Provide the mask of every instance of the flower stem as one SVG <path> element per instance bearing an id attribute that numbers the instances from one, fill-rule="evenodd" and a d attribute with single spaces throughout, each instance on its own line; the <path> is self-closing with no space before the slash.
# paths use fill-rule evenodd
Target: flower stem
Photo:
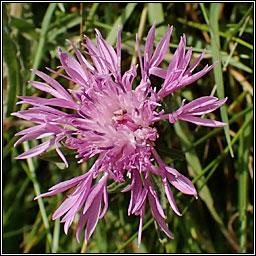
<path id="1" fill-rule="evenodd" d="M 50 232 L 49 224 L 45 208 L 42 198 L 40 198 L 37 200 L 39 205 L 41 215 L 45 228 L 47 232 L 47 239 L 49 244 L 52 251 L 53 252 L 54 252 L 52 246 L 52 236 Z M 27 160 L 28 168 L 30 172 L 31 176 L 31 180 L 33 184 L 35 193 L 37 197 L 40 193 L 40 189 L 39 184 L 36 177 L 35 168 L 32 158 L 28 158 Z M 23 143 L 24 148 L 25 152 L 29 150 L 29 146 L 27 141 Z"/>

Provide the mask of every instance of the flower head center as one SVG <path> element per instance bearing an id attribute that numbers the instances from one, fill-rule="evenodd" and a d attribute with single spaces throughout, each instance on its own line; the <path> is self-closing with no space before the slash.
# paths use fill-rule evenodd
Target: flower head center
<path id="1" fill-rule="evenodd" d="M 124 117 L 124 116 L 127 112 L 127 110 L 125 109 L 120 109 L 118 110 L 113 112 L 113 115 L 112 119 L 114 122 L 117 121 L 122 121 Z"/>
<path id="2" fill-rule="evenodd" d="M 132 134 L 132 144 L 134 144 L 139 147 L 144 146 L 148 146 L 150 141 L 155 141 L 158 137 L 157 129 L 153 127 L 147 126 L 142 125 L 143 122 L 141 121 L 142 117 L 137 110 L 135 116 L 130 113 L 124 108 L 120 108 L 119 110 L 113 112 L 112 121 L 114 128 L 118 131 L 122 130 Z M 135 117 L 140 117 L 137 119 Z"/>
<path id="3" fill-rule="evenodd" d="M 117 131 L 125 127 L 128 127 L 131 131 L 135 131 L 136 130 L 139 128 L 139 125 L 135 123 L 131 115 L 129 114 L 128 113 L 126 109 L 122 109 L 122 108 L 118 110 L 113 112 L 112 121 L 114 127 Z"/>

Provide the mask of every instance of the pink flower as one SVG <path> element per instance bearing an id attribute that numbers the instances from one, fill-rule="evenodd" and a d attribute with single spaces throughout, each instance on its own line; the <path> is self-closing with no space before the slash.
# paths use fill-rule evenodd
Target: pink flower
<path id="1" fill-rule="evenodd" d="M 53 96 L 49 99 L 29 96 L 21 96 L 19 104 L 29 104 L 33 107 L 12 114 L 17 117 L 34 122 L 35 126 L 16 133 L 22 136 L 14 146 L 28 140 L 45 138 L 49 139 L 15 158 L 24 159 L 41 155 L 53 146 L 68 168 L 68 162 L 60 149 L 60 145 L 76 150 L 79 163 L 86 161 L 94 156 L 98 157 L 91 169 L 86 173 L 78 177 L 60 183 L 50 188 L 49 192 L 39 195 L 35 199 L 48 196 L 52 196 L 74 187 L 74 189 L 53 214 L 53 219 L 63 216 L 61 221 L 65 223 L 64 230 L 66 234 L 76 215 L 80 212 L 76 235 L 79 242 L 82 230 L 85 226 L 85 241 L 87 242 L 96 227 L 98 220 L 105 215 L 108 205 L 107 179 L 111 179 L 116 182 L 123 182 L 127 179 L 131 180 L 130 186 L 121 192 L 131 192 L 128 215 L 134 214 L 140 216 L 138 246 L 141 242 L 143 220 L 147 200 L 155 219 L 167 236 L 173 238 L 166 224 L 166 217 L 150 179 L 150 173 L 161 177 L 165 193 L 171 207 L 177 215 L 181 215 L 175 202 L 170 184 L 183 193 L 197 197 L 196 189 L 190 180 L 171 167 L 165 165 L 154 148 L 154 143 L 160 135 L 154 126 L 155 122 L 166 119 L 173 123 L 179 120 L 212 127 L 217 127 L 226 125 L 218 121 L 201 118 L 197 116 L 209 113 L 215 110 L 225 103 L 226 99 L 220 100 L 214 97 L 202 97 L 185 105 L 184 101 L 179 109 L 173 113 L 166 113 L 162 110 L 157 112 L 157 107 L 161 107 L 160 100 L 167 95 L 197 80 L 211 70 L 215 64 L 205 68 L 197 73 L 191 74 L 203 57 L 204 52 L 199 59 L 187 69 L 193 50 L 185 51 L 185 34 L 181 39 L 180 43 L 167 70 L 158 67 L 163 60 L 169 44 L 172 28 L 168 27 L 168 30 L 153 52 L 155 23 L 147 35 L 143 61 L 139 46 L 139 41 L 136 37 L 141 71 L 141 81 L 133 91 L 132 84 L 137 75 L 137 65 L 121 75 L 121 32 L 119 28 L 118 32 L 116 50 L 103 39 L 100 32 L 96 30 L 97 47 L 86 36 L 84 46 L 92 62 L 88 61 L 76 48 L 70 41 L 77 58 L 75 58 L 59 49 L 60 62 L 67 75 L 60 74 L 48 68 L 51 72 L 59 75 L 77 84 L 77 89 L 65 89 L 59 82 L 41 71 L 31 70 L 45 82 L 30 81 L 30 85 Z M 152 74 L 165 79 L 163 86 L 158 92 L 152 87 L 149 79 Z M 56 109 L 56 107 L 68 108 L 72 114 Z M 159 168 L 153 164 L 154 158 L 158 162 Z M 99 177 L 99 181 L 92 185 L 94 180 Z M 104 203 L 103 211 L 100 206 Z"/>

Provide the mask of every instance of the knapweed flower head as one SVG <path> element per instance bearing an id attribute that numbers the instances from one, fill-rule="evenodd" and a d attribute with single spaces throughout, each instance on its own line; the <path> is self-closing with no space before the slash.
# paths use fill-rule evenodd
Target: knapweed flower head
<path id="1" fill-rule="evenodd" d="M 183 34 L 167 70 L 159 67 L 167 51 L 173 27 L 169 27 L 166 33 L 154 50 L 154 36 L 156 25 L 154 24 L 148 32 L 143 57 L 140 48 L 138 36 L 136 39 L 140 70 L 140 81 L 137 76 L 138 66 L 132 65 L 131 69 L 121 74 L 121 32 L 118 28 L 116 50 L 104 40 L 100 32 L 96 28 L 96 45 L 85 35 L 85 52 L 90 59 L 86 59 L 76 47 L 69 41 L 73 48 L 76 58 L 59 49 L 60 67 L 65 70 L 66 76 L 48 68 L 53 73 L 61 76 L 77 85 L 76 89 L 66 89 L 58 82 L 50 76 L 38 70 L 31 70 L 44 81 L 29 81 L 32 86 L 51 95 L 51 99 L 29 96 L 21 96 L 19 104 L 29 104 L 34 107 L 12 114 L 18 117 L 34 122 L 36 125 L 19 132 L 15 135 L 22 135 L 15 145 L 28 140 L 44 138 L 44 142 L 19 155 L 16 159 L 25 159 L 39 155 L 54 147 L 68 168 L 68 163 L 59 146 L 63 146 L 77 151 L 77 157 L 81 163 L 97 155 L 97 159 L 89 171 L 82 175 L 60 183 L 50 188 L 48 192 L 40 195 L 35 198 L 51 196 L 74 188 L 54 213 L 52 218 L 56 219 L 62 216 L 61 222 L 65 222 L 64 229 L 66 234 L 76 215 L 80 212 L 76 235 L 79 242 L 81 233 L 85 226 L 85 243 L 90 238 L 98 222 L 106 213 L 108 206 L 108 196 L 107 181 L 111 178 L 114 182 L 121 183 L 130 180 L 130 185 L 121 192 L 130 192 L 130 201 L 128 209 L 128 215 L 138 215 L 140 219 L 138 237 L 138 244 L 141 243 L 143 220 L 147 202 L 157 223 L 168 237 L 173 238 L 166 224 L 166 218 L 150 176 L 155 175 L 161 178 L 165 194 L 172 209 L 177 215 L 181 215 L 175 202 L 170 184 L 183 193 L 197 197 L 197 192 L 191 181 L 176 170 L 163 162 L 157 152 L 154 146 L 159 135 L 157 129 L 153 126 L 156 122 L 167 119 L 171 124 L 180 120 L 210 127 L 224 127 L 225 123 L 200 117 L 215 110 L 225 103 L 226 99 L 219 100 L 215 97 L 207 96 L 199 98 L 188 103 L 184 100 L 179 108 L 173 113 L 165 113 L 161 106 L 161 99 L 179 89 L 196 81 L 212 69 L 214 65 L 206 66 L 199 72 L 192 74 L 204 56 L 204 53 L 188 68 L 192 54 L 192 47 L 186 52 L 186 38 Z M 160 90 L 152 88 L 150 78 L 152 74 L 165 80 Z M 133 84 L 135 78 L 139 82 L 135 90 Z M 69 109 L 68 113 L 57 108 L 58 107 Z"/>

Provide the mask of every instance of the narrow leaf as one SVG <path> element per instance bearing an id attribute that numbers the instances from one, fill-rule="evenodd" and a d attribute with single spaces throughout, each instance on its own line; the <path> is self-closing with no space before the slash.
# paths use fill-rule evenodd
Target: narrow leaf
<path id="1" fill-rule="evenodd" d="M 106 39 L 106 40 L 110 45 L 114 45 L 115 41 L 116 43 L 118 27 L 119 25 L 121 30 L 122 29 L 125 23 L 132 13 L 135 8 L 137 4 L 138 3 L 128 3 L 124 10 L 123 10 L 121 15 L 119 16 L 114 24 L 112 29 L 109 33 Z"/>
<path id="2" fill-rule="evenodd" d="M 220 48 L 219 29 L 218 25 L 218 21 L 221 5 L 220 3 L 212 3 L 210 6 L 210 11 L 209 24 L 211 28 L 210 30 L 211 40 L 212 56 L 213 62 L 220 61 L 221 59 Z M 224 86 L 222 69 L 221 65 L 221 61 L 213 68 L 215 80 L 217 85 L 217 93 L 219 98 L 222 99 L 225 97 Z M 227 126 L 224 127 L 225 136 L 228 144 L 229 146 L 229 150 L 232 157 L 234 157 L 233 149 L 232 149 L 230 136 L 228 120 L 227 107 L 228 106 L 224 105 L 220 108 L 222 122 L 227 123 Z"/>
<path id="3" fill-rule="evenodd" d="M 3 13 L 3 54 L 4 60 L 6 64 L 8 77 L 7 82 L 7 89 L 6 110 L 6 116 L 8 116 L 13 112 L 16 110 L 16 103 L 17 99 L 16 96 L 17 96 L 19 92 L 19 88 L 21 87 L 20 66 L 19 60 L 17 56 L 18 51 L 14 41 L 11 37 L 11 31 L 8 22 L 8 18 L 5 10 Z"/>

